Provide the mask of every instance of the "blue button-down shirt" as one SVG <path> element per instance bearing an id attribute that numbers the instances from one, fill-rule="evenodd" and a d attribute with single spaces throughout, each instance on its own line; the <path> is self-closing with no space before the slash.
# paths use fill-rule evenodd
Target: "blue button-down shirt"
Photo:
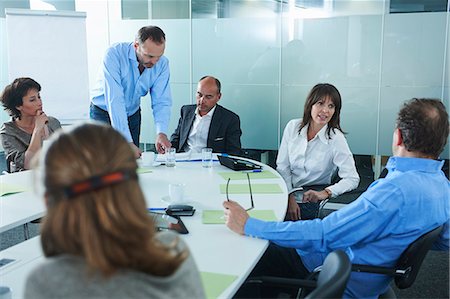
<path id="1" fill-rule="evenodd" d="M 439 240 L 434 244 L 436 249 L 449 250 L 450 188 L 450 183 L 441 170 L 443 162 L 427 159 L 391 157 L 386 167 L 389 171 L 386 178 L 377 180 L 354 202 L 324 218 L 307 221 L 287 222 L 266 222 L 250 218 L 245 225 L 245 234 L 269 240 L 281 246 L 295 248 L 307 268 L 311 271 L 322 263 L 328 253 L 339 248 L 346 251 L 353 263 L 391 267 L 395 265 L 402 252 L 414 241 L 423 234 L 443 224 L 444 228 Z M 344 297 L 365 298 L 376 298 L 388 288 L 391 278 L 384 275 L 352 272 Z"/>
<path id="2" fill-rule="evenodd" d="M 112 126 L 121 133 L 129 142 L 133 142 L 128 125 L 128 117 L 134 114 L 140 107 L 141 98 L 150 92 L 154 119 L 156 129 L 156 133 L 163 133 L 167 134 L 170 116 L 172 102 L 169 83 L 170 76 L 168 59 L 162 56 L 156 64 L 151 68 L 146 68 L 142 74 L 139 73 L 138 67 L 138 63 L 133 43 L 118 43 L 111 46 L 107 51 L 102 64 L 95 87 L 91 91 L 91 99 L 92 103 L 100 108 L 109 112 Z"/>

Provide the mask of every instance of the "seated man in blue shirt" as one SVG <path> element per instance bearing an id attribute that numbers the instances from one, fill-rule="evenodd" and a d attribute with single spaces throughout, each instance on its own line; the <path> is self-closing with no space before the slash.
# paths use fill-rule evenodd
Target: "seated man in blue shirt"
<path id="1" fill-rule="evenodd" d="M 235 201 L 224 202 L 226 223 L 229 228 L 237 233 L 273 241 L 254 270 L 254 275 L 271 275 L 302 278 L 316 267 L 322 264 L 327 254 L 337 249 L 344 250 L 354 264 L 361 264 L 391 267 L 395 265 L 398 259 L 407 246 L 425 233 L 439 226 L 445 225 L 441 235 L 434 245 L 435 249 L 449 250 L 450 184 L 441 169 L 444 162 L 436 160 L 446 144 L 449 133 L 448 115 L 442 102 L 438 100 L 428 99 L 412 99 L 404 104 L 398 115 L 392 143 L 393 153 L 386 166 L 389 172 L 385 178 L 376 181 L 354 202 L 322 219 L 293 222 L 266 222 L 251 218 Z M 343 297 L 376 298 L 388 289 L 391 278 L 384 275 L 352 272 Z"/>
<path id="2" fill-rule="evenodd" d="M 159 27 L 153 26 L 141 27 L 137 34 L 135 41 L 130 43 L 116 43 L 108 49 L 103 60 L 96 84 L 91 93 L 90 118 L 96 120 L 109 123 L 127 139 L 135 153 L 136 158 L 140 156 L 139 141 L 141 121 L 141 111 L 140 107 L 141 97 L 150 93 L 155 126 L 157 137 L 155 143 L 156 148 L 159 153 L 164 153 L 171 145 L 167 137 L 172 101 L 169 83 L 170 76 L 168 59 L 164 56 L 166 38 L 164 33 Z"/>
<path id="3" fill-rule="evenodd" d="M 241 143 L 240 139 L 241 135 L 240 120 L 239 116 L 233 112 L 217 104 L 221 97 L 221 84 L 219 80 L 211 76 L 205 76 L 198 81 L 196 100 L 196 104 L 182 106 L 181 111 L 181 116 L 177 127 L 171 138 L 172 146 L 179 152 L 185 152 L 190 151 L 198 154 L 205 147 L 212 148 L 213 152 L 220 153 L 226 153 L 234 155 L 241 155 Z"/>

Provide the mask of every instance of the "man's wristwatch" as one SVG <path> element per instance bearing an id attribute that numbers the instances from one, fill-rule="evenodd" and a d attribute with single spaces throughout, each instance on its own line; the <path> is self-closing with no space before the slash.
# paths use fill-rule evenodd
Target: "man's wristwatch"
<path id="1" fill-rule="evenodd" d="M 329 189 L 325 188 L 324 190 L 328 195 L 327 199 L 328 198 L 331 198 L 332 197 L 332 193 Z"/>

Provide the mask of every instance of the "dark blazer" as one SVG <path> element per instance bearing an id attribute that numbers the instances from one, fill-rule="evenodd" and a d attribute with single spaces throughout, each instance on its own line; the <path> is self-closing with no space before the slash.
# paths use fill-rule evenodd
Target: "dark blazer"
<path id="1" fill-rule="evenodd" d="M 217 104 L 214 113 L 212 117 L 207 139 L 207 147 L 213 148 L 213 152 L 222 153 L 226 153 L 234 155 L 241 155 L 241 144 L 240 139 L 242 132 L 240 128 L 240 120 L 238 115 L 231 111 Z M 181 109 L 181 116 L 177 127 L 171 138 L 172 147 L 176 148 L 177 152 L 181 152 L 187 143 L 187 142 L 195 117 L 196 104 L 191 105 L 184 105 Z"/>

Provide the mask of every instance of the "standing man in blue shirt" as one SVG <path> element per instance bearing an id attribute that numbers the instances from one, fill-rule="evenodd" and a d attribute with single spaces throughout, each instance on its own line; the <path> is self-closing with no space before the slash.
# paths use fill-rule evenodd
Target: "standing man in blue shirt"
<path id="1" fill-rule="evenodd" d="M 170 76 L 168 59 L 164 56 L 165 44 L 165 34 L 158 26 L 148 26 L 140 28 L 133 43 L 118 43 L 111 46 L 106 52 L 96 84 L 91 93 L 90 118 L 109 123 L 125 137 L 134 150 L 136 157 L 140 157 L 139 141 L 141 118 L 140 103 L 141 97 L 150 92 L 155 126 L 157 135 L 155 143 L 156 148 L 159 153 L 164 153 L 166 149 L 170 148 L 171 144 L 167 137 L 168 128 L 172 103 L 169 81 Z"/>
<path id="2" fill-rule="evenodd" d="M 302 278 L 322 263 L 327 254 L 338 249 L 344 250 L 353 263 L 389 267 L 394 266 L 402 253 L 409 245 L 423 234 L 439 226 L 445 225 L 441 235 L 434 245 L 434 249 L 449 250 L 450 184 L 441 169 L 445 162 L 436 160 L 446 144 L 449 133 L 448 115 L 442 102 L 434 99 L 413 99 L 404 104 L 398 115 L 396 128 L 393 135 L 393 155 L 387 163 L 388 175 L 384 178 L 376 181 L 354 202 L 322 219 L 292 222 L 266 222 L 252 218 L 234 201 L 224 202 L 226 223 L 231 230 L 241 234 L 269 240 L 273 242 L 253 271 L 253 275 L 273 275 L 294 278 Z M 387 291 L 391 278 L 385 275 L 352 272 L 344 294 L 345 298 L 375 298 Z"/>

